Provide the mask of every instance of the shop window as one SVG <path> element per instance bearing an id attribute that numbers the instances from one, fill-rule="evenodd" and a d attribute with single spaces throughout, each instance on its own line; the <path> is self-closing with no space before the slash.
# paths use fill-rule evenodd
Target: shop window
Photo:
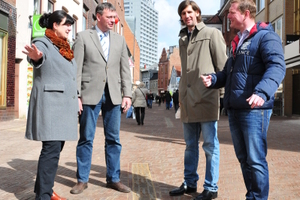
<path id="1" fill-rule="evenodd" d="M 282 17 L 278 18 L 274 23 L 273 21 L 272 25 L 275 31 L 279 36 L 281 39 L 282 41 Z"/>

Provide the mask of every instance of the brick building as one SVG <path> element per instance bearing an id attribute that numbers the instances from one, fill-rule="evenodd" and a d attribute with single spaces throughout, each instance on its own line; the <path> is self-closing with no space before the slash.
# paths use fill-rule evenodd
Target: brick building
<path id="1" fill-rule="evenodd" d="M 14 119 L 16 115 L 15 100 L 16 93 L 15 88 L 15 67 L 16 59 L 15 61 L 16 41 L 16 26 L 17 22 L 16 7 L 16 0 L 0 0 L 0 121 L 8 120 L 10 119 Z"/>
<path id="2" fill-rule="evenodd" d="M 159 66 L 158 77 L 158 92 L 159 94 L 162 93 L 167 90 L 170 82 L 172 69 L 175 67 L 181 66 L 180 58 L 179 53 L 179 48 L 176 46 L 171 46 L 168 51 L 164 48 L 162 51 L 161 57 L 160 57 L 158 65 Z"/>

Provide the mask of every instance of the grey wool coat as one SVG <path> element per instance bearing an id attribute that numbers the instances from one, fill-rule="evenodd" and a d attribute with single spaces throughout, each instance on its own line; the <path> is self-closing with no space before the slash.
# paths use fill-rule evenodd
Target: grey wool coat
<path id="1" fill-rule="evenodd" d="M 181 121 L 184 123 L 191 123 L 200 122 L 215 121 L 219 119 L 219 90 L 215 90 L 206 88 L 203 83 L 199 75 L 206 74 L 215 73 L 223 69 L 227 59 L 226 50 L 226 44 L 221 32 L 217 28 L 207 27 L 203 22 L 199 22 L 195 27 L 191 36 L 190 40 L 188 40 L 187 33 L 188 33 L 187 28 L 183 28 L 180 32 L 179 47 L 181 61 L 182 73 L 179 85 L 179 99 L 181 111 Z"/>
<path id="2" fill-rule="evenodd" d="M 33 66 L 33 84 L 30 98 L 27 121 L 26 132 L 25 136 L 27 139 L 41 141 L 51 141 L 55 140 L 59 141 L 72 140 L 77 140 L 78 132 L 78 108 L 77 87 L 76 78 L 77 66 L 74 58 L 71 62 L 66 59 L 59 53 L 59 49 L 52 43 L 50 39 L 45 36 L 44 37 L 33 40 L 33 42 L 40 51 L 43 52 L 43 57 L 37 64 L 28 58 L 28 60 Z"/>

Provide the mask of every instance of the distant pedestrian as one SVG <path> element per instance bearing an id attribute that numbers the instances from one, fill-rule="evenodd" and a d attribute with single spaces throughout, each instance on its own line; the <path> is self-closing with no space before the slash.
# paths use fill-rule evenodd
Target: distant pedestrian
<path id="1" fill-rule="evenodd" d="M 172 98 L 173 96 L 173 101 L 175 112 L 176 113 L 179 107 L 179 96 L 178 89 L 176 89 L 175 93 L 174 91 Z"/>
<path id="2" fill-rule="evenodd" d="M 161 95 L 158 94 L 156 97 L 158 98 L 158 102 L 159 106 L 161 105 L 161 101 L 162 101 Z"/>
<path id="3" fill-rule="evenodd" d="M 73 53 L 68 42 L 68 34 L 74 21 L 72 17 L 62 10 L 57 10 L 52 13 L 46 13 L 41 16 L 39 20 L 39 24 L 42 28 L 46 28 L 44 37 L 37 38 L 32 41 L 32 46 L 26 45 L 24 53 L 27 55 L 28 62 L 33 66 L 34 74 L 33 85 L 29 104 L 26 131 L 26 138 L 31 140 L 42 141 L 42 148 L 38 162 L 36 180 L 34 190 L 35 194 L 35 199 L 52 200 L 66 200 L 57 195 L 53 190 L 55 176 L 57 171 L 60 154 L 64 146 L 66 140 L 77 141 L 77 125 L 78 121 L 77 117 L 79 108 L 78 106 L 76 76 L 77 67 Z"/>
<path id="4" fill-rule="evenodd" d="M 149 108 L 152 108 L 152 103 L 154 99 L 153 93 L 149 92 L 151 93 L 148 93 L 147 97 L 148 105 Z"/>
<path id="5" fill-rule="evenodd" d="M 274 31 L 272 25 L 261 22 L 255 23 L 256 10 L 256 6 L 253 0 L 231 0 L 228 17 L 231 22 L 229 27 L 240 30 L 232 42 L 230 54 L 223 71 L 202 77 L 204 85 L 211 88 L 219 88 L 225 86 L 224 106 L 227 110 L 231 134 L 236 155 L 239 162 L 247 191 L 246 195 L 246 199 L 252 199 L 267 200 L 269 193 L 269 175 L 268 164 L 266 159 L 267 153 L 267 132 L 274 102 L 274 94 L 278 88 L 284 77 L 286 69 L 281 39 Z"/>
<path id="6" fill-rule="evenodd" d="M 137 87 L 135 90 L 133 94 L 132 101 L 134 108 L 136 119 L 138 125 L 144 125 L 145 112 L 145 108 L 147 104 L 146 101 L 146 96 L 148 92 L 148 91 L 145 87 L 144 83 L 142 81 Z"/>
<path id="7" fill-rule="evenodd" d="M 170 104 L 172 100 L 172 99 L 171 95 L 169 91 L 166 91 L 165 95 L 166 105 L 166 109 L 169 110 L 170 108 Z"/>

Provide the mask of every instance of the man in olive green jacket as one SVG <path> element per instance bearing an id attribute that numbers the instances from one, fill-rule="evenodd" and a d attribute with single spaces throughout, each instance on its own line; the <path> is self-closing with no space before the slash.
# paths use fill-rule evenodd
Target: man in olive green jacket
<path id="1" fill-rule="evenodd" d="M 205 87 L 199 75 L 213 73 L 222 70 L 227 59 L 226 52 L 226 47 L 224 39 L 220 31 L 215 28 L 207 27 L 201 20 L 201 11 L 198 5 L 192 1 L 183 1 L 178 8 L 178 12 L 182 25 L 186 25 L 180 32 L 179 47 L 181 60 L 182 74 L 179 86 L 179 99 L 181 111 L 181 121 L 183 122 L 184 136 L 186 144 L 186 148 L 184 156 L 184 183 L 179 187 L 169 192 L 171 196 L 181 195 L 185 193 L 197 192 L 197 182 L 199 178 L 197 171 L 199 155 L 199 143 L 200 133 L 202 132 L 204 141 L 202 146 L 206 157 L 206 169 L 204 185 L 204 191 L 194 199 L 213 199 L 217 197 L 218 188 L 217 184 L 219 176 L 219 143 L 217 135 L 217 121 L 219 118 L 219 90 L 210 90 Z"/>

